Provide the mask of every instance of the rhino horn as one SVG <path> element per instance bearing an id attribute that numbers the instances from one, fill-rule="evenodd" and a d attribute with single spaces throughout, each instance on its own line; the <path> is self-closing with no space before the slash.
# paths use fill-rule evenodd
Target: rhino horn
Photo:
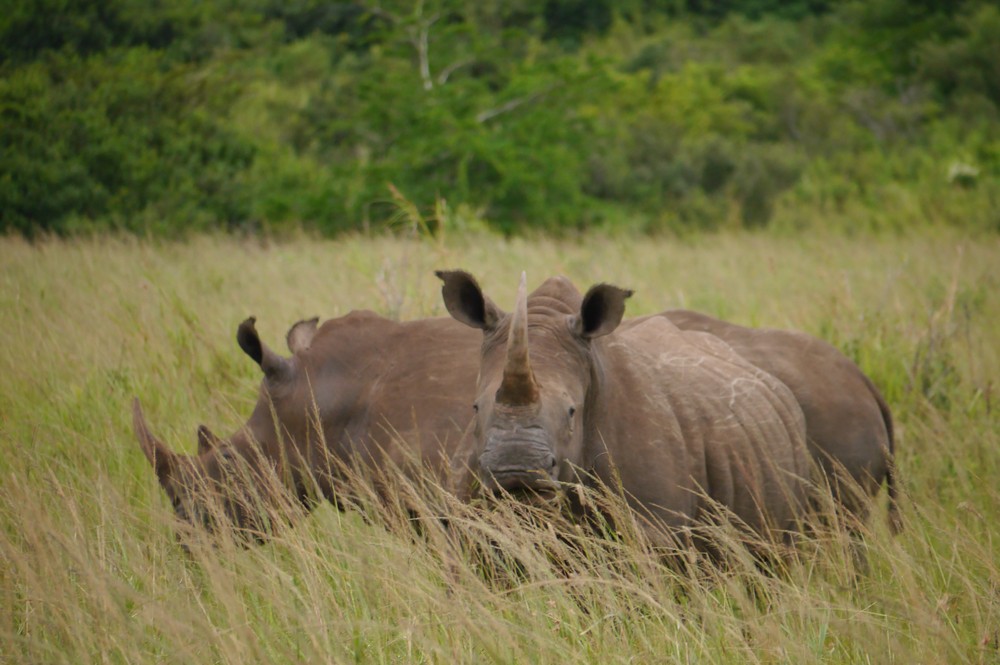
<path id="1" fill-rule="evenodd" d="M 146 421 L 138 398 L 133 399 L 133 428 L 142 450 L 153 467 L 156 474 L 161 483 L 166 486 L 167 481 L 177 468 L 178 456 L 167 448 L 164 444 L 151 433 Z"/>
<path id="2" fill-rule="evenodd" d="M 290 364 L 288 360 L 275 353 L 261 341 L 255 327 L 255 317 L 251 316 L 240 324 L 237 333 L 237 341 L 242 350 L 258 364 L 269 379 L 279 378 L 287 372 Z"/>
<path id="3" fill-rule="evenodd" d="M 202 455 L 212 451 L 219 447 L 224 442 L 205 425 L 199 425 L 197 432 L 198 446 L 198 454 Z"/>
<path id="4" fill-rule="evenodd" d="M 522 272 L 515 308 L 512 314 L 507 344 L 506 360 L 501 384 L 496 396 L 498 403 L 513 405 L 527 405 L 538 401 L 539 391 L 530 364 L 527 328 L 527 299 L 526 274 Z"/>

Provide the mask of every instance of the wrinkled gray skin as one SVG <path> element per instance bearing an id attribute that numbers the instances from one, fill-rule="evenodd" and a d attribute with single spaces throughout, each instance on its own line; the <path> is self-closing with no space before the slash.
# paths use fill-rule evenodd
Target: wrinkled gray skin
<path id="1" fill-rule="evenodd" d="M 258 402 L 246 424 L 226 440 L 218 438 L 202 425 L 198 432 L 198 455 L 190 456 L 173 453 L 151 433 L 136 398 L 133 406 L 134 432 L 180 518 L 216 530 L 220 512 L 232 526 L 260 535 L 266 528 L 265 513 L 290 494 L 308 507 L 316 491 L 333 502 L 342 497 L 343 465 L 370 470 L 384 469 L 389 463 L 405 471 L 421 464 L 444 483 L 450 471 L 449 460 L 469 428 L 472 415 L 469 405 L 477 377 L 473 358 L 480 346 L 479 334 L 446 317 L 397 323 L 364 310 L 317 325 L 317 319 L 296 323 L 286 337 L 292 357 L 279 356 L 260 341 L 252 317 L 239 326 L 238 344 L 264 371 Z"/>
<path id="2" fill-rule="evenodd" d="M 706 333 L 682 331 L 664 317 L 651 317 L 618 329 L 629 292 L 607 284 L 594 285 L 583 298 L 566 278 L 550 278 L 527 298 L 523 277 L 515 311 L 507 315 L 485 296 L 472 276 L 462 271 L 439 272 L 445 305 L 454 318 L 483 332 L 474 437 L 469 441 L 467 491 L 548 496 L 564 481 L 620 486 L 654 542 L 673 547 L 691 527 L 718 518 L 718 507 L 758 534 L 777 538 L 795 530 L 805 508 L 810 461 L 806 448 L 804 416 L 791 392 L 783 383 L 743 359 L 717 338 Z"/>
<path id="3" fill-rule="evenodd" d="M 781 380 L 794 394 L 805 416 L 808 448 L 812 456 L 821 467 L 835 495 L 851 514 L 864 521 L 870 509 L 871 501 L 885 481 L 889 498 L 889 522 L 895 532 L 901 528 L 893 471 L 893 426 L 890 411 L 878 389 L 851 360 L 830 344 L 804 333 L 784 330 L 747 328 L 689 310 L 669 310 L 661 314 L 682 330 L 707 332 L 726 342 L 742 357 Z M 644 320 L 640 318 L 627 323 L 634 324 Z"/>

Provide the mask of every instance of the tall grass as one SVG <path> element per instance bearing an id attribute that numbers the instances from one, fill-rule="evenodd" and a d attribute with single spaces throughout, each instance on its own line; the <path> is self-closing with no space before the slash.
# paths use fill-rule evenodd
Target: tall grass
<path id="1" fill-rule="evenodd" d="M 511 240 L 472 236 L 437 242 L 393 239 L 291 240 L 275 243 L 211 236 L 169 245 L 124 239 L 0 243 L 0 661 L 16 663 L 147 662 L 698 662 L 1000 662 L 1000 545 L 993 536 L 1000 519 L 1000 431 L 996 390 L 1000 369 L 1000 240 L 941 231 L 903 237 L 772 237 L 738 233 L 680 241 L 647 239 Z M 275 348 L 292 322 L 315 314 L 327 318 L 365 307 L 400 319 L 443 314 L 433 268 L 471 268 L 498 304 L 510 308 L 521 269 L 533 284 L 554 273 L 568 274 L 581 288 L 602 280 L 636 289 L 629 316 L 682 305 L 748 324 L 800 328 L 828 339 L 857 360 L 883 390 L 894 409 L 906 531 L 893 539 L 877 510 L 864 540 L 867 570 L 860 570 L 842 533 L 819 533 L 780 576 L 764 576 L 749 562 L 725 570 L 680 573 L 663 566 L 638 537 L 598 538 L 556 520 L 531 527 L 507 510 L 476 512 L 454 507 L 452 531 L 428 528 L 421 539 L 404 530 L 324 506 L 265 545 L 244 550 L 225 538 L 178 547 L 171 509 L 130 431 L 129 399 L 139 394 L 155 429 L 176 449 L 192 453 L 200 421 L 224 432 L 240 426 L 255 400 L 260 371 L 234 344 L 236 324 L 255 313 L 262 337 Z"/>

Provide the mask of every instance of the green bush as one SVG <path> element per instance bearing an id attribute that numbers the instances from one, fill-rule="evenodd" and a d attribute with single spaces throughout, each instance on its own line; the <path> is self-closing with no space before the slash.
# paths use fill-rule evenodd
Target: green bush
<path id="1" fill-rule="evenodd" d="M 470 5 L 453 1 L 322 4 L 313 0 L 150 4 L 136 0 L 91 4 L 70 0 L 25 0 L 0 18 L 0 231 L 30 234 L 118 228 L 169 235 L 204 228 L 275 230 L 307 227 L 329 234 L 393 225 L 401 196 L 425 218 L 433 218 L 442 200 L 507 234 L 525 231 L 570 232 L 593 226 L 683 232 L 732 226 L 802 228 L 821 216 L 840 227 L 896 228 L 936 221 L 995 230 L 997 203 L 988 195 L 1000 176 L 1000 85 L 998 81 L 1000 9 L 984 0 L 948 4 L 896 0 L 733 3 L 632 0 L 618 5 L 560 0 Z"/>
<path id="2" fill-rule="evenodd" d="M 16 71 L 0 83 L 0 99 L 4 121 L 3 152 L 0 156 L 0 207 L 4 212 L 4 226 L 26 231 L 61 232 L 68 217 L 105 218 L 131 228 L 148 209 L 185 227 L 190 209 L 205 209 L 213 223 L 232 223 L 245 217 L 236 176 L 252 162 L 254 147 L 233 134 L 218 117 L 197 105 L 202 83 L 182 69 L 164 68 L 161 54 L 141 48 L 114 51 L 84 59 L 67 53 L 51 54 L 43 61 Z"/>

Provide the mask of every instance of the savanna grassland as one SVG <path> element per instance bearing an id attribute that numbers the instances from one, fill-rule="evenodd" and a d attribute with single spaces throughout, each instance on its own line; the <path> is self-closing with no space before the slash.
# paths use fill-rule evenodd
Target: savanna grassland
<path id="1" fill-rule="evenodd" d="M 931 229 L 910 235 L 777 237 L 738 232 L 682 240 L 610 236 L 558 241 L 469 236 L 432 240 L 348 237 L 330 241 L 304 237 L 271 242 L 202 235 L 182 243 L 130 239 L 0 241 L 0 661 L 12 663 L 587 662 L 795 663 L 816 662 L 1000 662 L 1000 489 L 1000 423 L 997 384 L 1000 373 L 1000 240 L 995 236 Z M 628 316 L 684 305 L 747 324 L 797 328 L 822 336 L 852 356 L 882 389 L 895 412 L 905 531 L 893 538 L 886 525 L 883 495 L 863 541 L 868 566 L 860 566 L 837 531 L 818 534 L 780 576 L 764 576 L 750 564 L 688 577 L 660 565 L 638 541 L 605 542 L 586 536 L 560 567 L 541 552 L 560 546 L 551 529 L 526 527 L 500 513 L 475 531 L 517 553 L 522 570 L 499 583 L 432 533 L 425 541 L 325 505 L 266 545 L 244 550 L 227 540 L 178 546 L 172 510 L 130 431 L 129 400 L 139 395 L 154 428 L 173 448 L 192 453 L 199 422 L 225 433 L 241 426 L 256 398 L 259 370 L 235 345 L 236 324 L 253 313 L 263 340 L 278 350 L 291 323 L 316 314 L 327 319 L 361 307 L 403 319 L 444 314 L 433 268 L 470 268 L 500 306 L 510 308 L 521 269 L 533 286 L 554 273 L 567 274 L 582 288 L 603 280 L 635 289 Z"/>

